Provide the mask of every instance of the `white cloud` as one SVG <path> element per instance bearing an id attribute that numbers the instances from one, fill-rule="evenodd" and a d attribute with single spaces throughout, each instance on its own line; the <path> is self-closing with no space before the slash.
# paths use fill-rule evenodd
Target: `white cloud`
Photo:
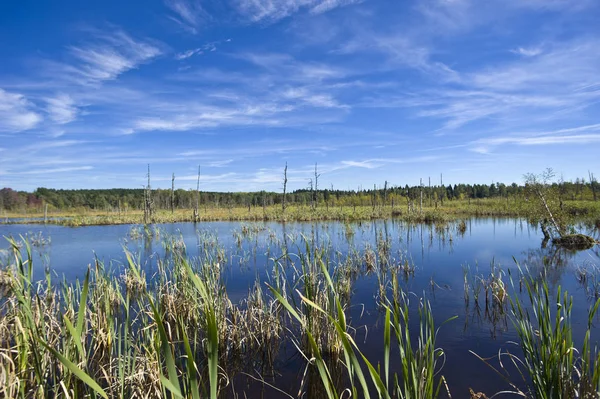
<path id="1" fill-rule="evenodd" d="M 423 89 L 394 98 L 383 98 L 375 103 L 385 106 L 386 99 L 389 106 L 415 107 L 417 116 L 444 120 L 443 129 L 456 129 L 468 123 L 485 119 L 505 124 L 509 122 L 535 124 L 555 119 L 568 117 L 571 113 L 580 111 L 600 101 L 600 84 L 597 73 L 600 68 L 600 46 L 595 40 L 580 39 L 573 41 L 558 43 L 549 43 L 546 51 L 536 55 L 497 63 L 492 67 L 481 66 L 468 73 L 458 74 L 453 89 L 443 85 L 437 89 Z"/>
<path id="2" fill-rule="evenodd" d="M 94 168 L 91 166 L 79 166 L 77 167 L 70 167 L 45 169 L 29 170 L 21 172 L 13 172 L 13 174 L 20 175 L 28 175 L 49 174 L 53 174 L 80 171 L 90 170 Z"/>
<path id="3" fill-rule="evenodd" d="M 541 10 L 566 11 L 580 11 L 594 5 L 595 0 L 579 0 L 575 1 L 571 0 L 512 0 L 507 3 L 512 7 L 519 8 L 529 8 Z"/>
<path id="4" fill-rule="evenodd" d="M 214 167 L 218 168 L 220 167 L 224 167 L 230 164 L 235 161 L 232 159 L 226 159 L 222 160 L 217 160 L 209 162 L 204 165 L 207 167 Z"/>
<path id="5" fill-rule="evenodd" d="M 425 17 L 427 24 L 422 28 L 436 30 L 440 33 L 454 32 L 464 30 L 476 24 L 481 23 L 480 18 L 474 18 L 474 14 L 481 14 L 488 7 L 484 7 L 478 2 L 475 6 L 471 0 L 421 0 L 417 2 L 417 10 Z"/>
<path id="6" fill-rule="evenodd" d="M 381 167 L 383 165 L 380 163 L 375 163 L 372 161 L 343 161 L 340 163 L 344 166 L 352 167 L 356 167 L 370 169 Z"/>
<path id="7" fill-rule="evenodd" d="M 342 169 L 350 167 L 356 167 L 361 168 L 372 169 L 379 168 L 388 164 L 398 164 L 417 163 L 430 162 L 435 161 L 441 158 L 438 156 L 421 156 L 417 157 L 395 158 L 376 158 L 358 161 L 341 161 L 338 166 L 333 166 L 332 169 L 335 170 Z"/>
<path id="8" fill-rule="evenodd" d="M 204 22 L 210 19 L 209 14 L 204 9 L 199 0 L 165 0 L 166 6 L 175 14 L 169 17 L 187 31 L 193 34 L 197 34 L 200 26 Z"/>
<path id="9" fill-rule="evenodd" d="M 363 0 L 235 0 L 235 5 L 238 11 L 243 17 L 255 22 L 265 21 L 266 22 L 273 22 L 287 17 L 303 9 L 305 9 L 312 13 L 319 14 L 340 7 L 361 2 Z"/>
<path id="10" fill-rule="evenodd" d="M 188 104 L 179 104 L 185 109 L 186 113 L 174 113 L 164 112 L 162 117 L 144 117 L 136 120 L 129 133 L 140 131 L 185 131 L 226 126 L 247 126 L 251 125 L 264 126 L 280 125 L 279 114 L 288 112 L 294 109 L 291 105 L 272 103 L 260 103 L 250 104 L 243 107 L 218 107 L 192 103 Z"/>
<path id="11" fill-rule="evenodd" d="M 189 58 L 197 54 L 201 53 L 202 50 L 199 48 L 194 48 L 196 49 L 192 49 L 182 52 L 183 53 L 179 53 L 174 57 L 178 60 L 184 60 Z"/>
<path id="12" fill-rule="evenodd" d="M 95 43 L 91 43 L 81 46 L 75 46 L 70 48 L 72 54 L 78 62 L 76 65 L 66 67 L 64 73 L 69 74 L 78 74 L 86 83 L 115 79 L 123 73 L 136 68 L 140 65 L 158 56 L 162 53 L 158 46 L 147 41 L 137 41 L 121 30 L 111 34 L 99 34 Z"/>
<path id="13" fill-rule="evenodd" d="M 10 133 L 23 131 L 31 129 L 37 126 L 43 119 L 41 115 L 34 111 L 34 105 L 21 94 L 13 93 L 0 89 L 0 132 L 6 132 Z"/>
<path id="14" fill-rule="evenodd" d="M 223 41 L 216 41 L 207 43 L 198 48 L 190 49 L 186 51 L 176 54 L 175 58 L 178 60 L 184 60 L 189 58 L 193 56 L 203 54 L 207 52 L 213 52 L 217 50 L 217 46 L 224 42 L 230 42 L 232 39 L 227 39 Z"/>
<path id="15" fill-rule="evenodd" d="M 485 25 L 499 25 L 507 18 L 511 18 L 525 9 L 531 11 L 579 12 L 598 4 L 596 0 L 488 0 L 484 1 L 478 0 L 418 0 L 416 8 L 424 18 L 424 25 L 420 29 L 434 35 L 460 34 Z"/>
<path id="16" fill-rule="evenodd" d="M 299 61 L 289 54 L 283 53 L 243 53 L 236 56 L 259 67 L 270 73 L 269 78 L 275 80 L 289 83 L 298 82 L 314 84 L 326 80 L 334 80 L 346 78 L 350 73 L 346 68 L 321 62 L 311 61 Z"/>
<path id="17" fill-rule="evenodd" d="M 531 48 L 518 47 L 517 49 L 511 50 L 511 52 L 527 57 L 534 57 L 541 54 L 544 50 L 540 47 L 529 47 Z"/>
<path id="18" fill-rule="evenodd" d="M 548 51 L 535 57 L 527 58 L 507 63 L 472 74 L 468 78 L 473 85 L 484 88 L 505 91 L 532 89 L 538 91 L 559 90 L 565 92 L 581 86 L 598 82 L 597 72 L 600 68 L 600 43 L 596 40 L 580 39 L 578 40 L 554 44 Z"/>
<path id="19" fill-rule="evenodd" d="M 315 93 L 310 90 L 306 87 L 293 87 L 295 88 L 290 88 L 283 92 L 283 97 L 285 98 L 297 100 L 301 101 L 308 105 L 316 107 L 329 108 L 345 108 L 345 106 L 341 105 L 332 95 L 324 93 Z"/>
<path id="20" fill-rule="evenodd" d="M 59 124 L 66 124 L 71 122 L 75 120 L 77 116 L 78 110 L 73 99 L 69 95 L 65 94 L 60 94 L 54 97 L 46 99 L 47 105 L 46 109 L 50 116 L 52 120 Z"/>
<path id="21" fill-rule="evenodd" d="M 326 12 L 335 8 L 363 2 L 363 0 L 320 0 L 322 1 L 317 1 L 315 5 L 311 7 L 310 11 L 313 13 L 318 14 Z"/>
<path id="22" fill-rule="evenodd" d="M 600 124 L 587 125 L 550 131 L 522 133 L 511 135 L 492 137 L 476 140 L 470 143 L 471 151 L 483 154 L 488 154 L 496 147 L 506 145 L 529 146 L 551 145 L 562 144 L 587 144 L 600 142 Z"/>
<path id="23" fill-rule="evenodd" d="M 386 71 L 394 71 L 401 67 L 414 69 L 437 81 L 450 82 L 455 82 L 459 80 L 459 73 L 441 61 L 436 61 L 432 46 L 421 44 L 421 38 L 413 37 L 404 30 L 400 30 L 383 34 L 378 30 L 358 29 L 351 38 L 342 43 L 333 53 L 345 55 L 360 54 L 374 54 L 382 56 L 382 60 L 377 60 L 377 66 L 373 67 L 375 71 L 381 72 Z"/>

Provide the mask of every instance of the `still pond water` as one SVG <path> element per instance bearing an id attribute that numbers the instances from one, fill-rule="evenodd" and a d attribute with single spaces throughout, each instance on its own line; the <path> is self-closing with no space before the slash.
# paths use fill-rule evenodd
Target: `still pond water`
<path id="1" fill-rule="evenodd" d="M 489 275 L 491 264 L 517 272 L 515 260 L 535 273 L 546 267 L 551 292 L 560 285 L 574 296 L 573 324 L 575 338 L 585 328 L 588 308 L 592 302 L 591 293 L 577 283 L 577 270 L 584 268 L 599 275 L 600 253 L 597 246 L 593 249 L 576 253 L 557 252 L 551 247 L 541 248 L 542 236 L 523 219 L 467 219 L 465 232 L 461 232 L 456 224 L 441 229 L 431 225 L 412 225 L 392 220 L 371 221 L 347 225 L 338 222 L 302 223 L 249 223 L 227 222 L 165 224 L 153 226 L 161 232 L 159 238 L 136 237 L 131 232 L 142 228 L 130 225 L 94 226 L 73 228 L 51 225 L 0 225 L 0 236 L 28 236 L 42 243 L 33 247 L 36 277 L 42 280 L 45 268 L 68 281 L 82 279 L 88 266 L 96 257 L 116 273 L 124 267 L 124 247 L 137 254 L 148 276 L 157 271 L 157 260 L 166 255 L 160 239 L 175 237 L 185 242 L 188 256 L 200 255 L 205 241 L 212 240 L 224 249 L 226 263 L 223 272 L 229 297 L 234 303 L 243 299 L 258 278 L 264 281 L 286 244 L 290 253 L 302 252 L 301 236 L 310 237 L 342 256 L 352 250 L 364 251 L 368 247 L 377 249 L 377 240 L 384 239 L 391 243 L 391 255 L 397 259 L 409 259 L 415 267 L 415 274 L 401 284 L 404 289 L 430 299 L 437 326 L 454 315 L 458 318 L 442 326 L 436 344 L 446 352 L 446 361 L 442 372 L 454 397 L 468 397 L 468 388 L 490 394 L 508 389 L 508 385 L 470 351 L 485 358 L 495 356 L 501 349 L 517 352 L 517 348 L 508 342 L 517 340 L 509 320 L 492 321 L 465 306 L 463 269 L 468 266 L 473 274 Z M 357 327 L 355 339 L 376 364 L 383 351 L 381 330 L 382 315 L 377 305 L 378 281 L 375 275 L 364 275 L 354 283 L 349 315 L 353 326 Z M 304 368 L 304 361 L 288 343 L 281 351 L 275 378 L 270 383 L 295 396 Z M 245 381 L 238 388 L 247 392 L 247 397 L 287 397 L 274 390 L 256 383 L 247 386 Z M 0 262 L 5 262 L 7 243 L 3 238 L 0 242 Z M 585 231 L 598 239 L 599 231 Z M 504 280 L 508 284 L 509 277 L 505 273 Z M 515 373 L 513 380 L 520 380 Z"/>

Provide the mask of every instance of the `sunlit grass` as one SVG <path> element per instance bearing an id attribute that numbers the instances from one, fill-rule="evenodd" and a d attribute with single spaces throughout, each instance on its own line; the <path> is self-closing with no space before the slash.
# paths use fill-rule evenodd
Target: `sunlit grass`
<path id="1" fill-rule="evenodd" d="M 233 207 L 208 205 L 200 209 L 198 221 L 290 221 L 320 221 L 334 220 L 345 221 L 395 218 L 416 223 L 437 223 L 469 217 L 525 217 L 530 213 L 532 204 L 520 198 L 512 198 L 508 200 L 501 198 L 488 198 L 445 201 L 443 206 L 430 206 L 424 205 L 422 210 L 413 208 L 409 211 L 405 206 L 397 205 L 393 207 L 389 205 L 367 206 L 320 206 L 316 208 L 299 205 L 288 205 L 285 211 L 278 205 L 262 207 Z M 101 211 L 88 209 L 74 209 L 70 210 L 50 210 L 48 223 L 76 226 L 114 224 L 138 224 L 143 222 L 143 210 L 130 210 L 126 212 Z M 565 214 L 575 217 L 593 218 L 600 213 L 600 202 L 565 200 Z M 190 222 L 194 221 L 194 209 L 176 209 L 173 214 L 170 210 L 156 210 L 153 214 L 154 223 Z M 43 218 L 44 214 L 36 211 L 30 213 L 10 212 L 4 215 L 8 218 Z"/>

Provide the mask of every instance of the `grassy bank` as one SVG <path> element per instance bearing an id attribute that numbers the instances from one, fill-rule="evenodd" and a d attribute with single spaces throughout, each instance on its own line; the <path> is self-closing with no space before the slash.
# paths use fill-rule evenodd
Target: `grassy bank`
<path id="1" fill-rule="evenodd" d="M 196 219 L 192 209 L 177 209 L 173 212 L 162 210 L 153 213 L 152 223 L 220 221 L 276 221 L 281 222 L 304 221 L 352 221 L 391 218 L 398 218 L 406 221 L 419 222 L 441 222 L 470 217 L 527 217 L 535 205 L 524 200 L 488 199 L 476 199 L 474 200 L 464 200 L 446 201 L 443 206 L 404 207 L 396 206 L 343 206 L 333 207 L 322 204 L 314 209 L 308 206 L 289 206 L 284 210 L 279 206 L 253 207 L 202 207 Z M 71 226 L 124 224 L 138 224 L 144 221 L 143 211 L 99 212 L 91 210 L 78 209 L 76 210 L 51 210 L 47 215 L 49 223 Z M 566 216 L 574 219 L 583 218 L 600 222 L 600 202 L 588 201 L 565 201 L 564 212 Z M 44 213 L 4 213 L 3 218 L 5 223 L 11 218 L 20 218 L 19 223 L 39 223 L 44 220 Z"/>

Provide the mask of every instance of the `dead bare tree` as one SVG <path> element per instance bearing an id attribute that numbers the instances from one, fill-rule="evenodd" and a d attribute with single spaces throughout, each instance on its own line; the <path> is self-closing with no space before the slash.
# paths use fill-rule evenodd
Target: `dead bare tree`
<path id="1" fill-rule="evenodd" d="M 194 211 L 194 222 L 197 222 L 199 218 L 199 213 L 200 197 L 200 193 L 199 188 L 200 182 L 201 168 L 199 164 L 198 168 L 197 185 L 197 192 L 196 205 Z"/>
<path id="2" fill-rule="evenodd" d="M 151 193 L 150 174 L 150 166 L 148 163 L 147 181 L 147 185 L 144 191 L 144 223 L 147 224 L 152 222 L 153 214 L 153 202 Z"/>
<path id="3" fill-rule="evenodd" d="M 372 205 L 372 209 L 375 210 L 376 204 L 376 194 L 377 190 L 376 188 L 376 184 L 374 184 L 373 188 L 372 197 L 371 195 Z"/>
<path id="4" fill-rule="evenodd" d="M 384 183 L 384 197 L 383 206 L 385 207 L 387 204 L 387 190 L 388 184 L 387 179 Z"/>
<path id="5" fill-rule="evenodd" d="M 310 198 L 310 207 L 313 208 L 314 208 L 314 193 L 313 182 L 313 178 L 309 179 Z"/>
<path id="6" fill-rule="evenodd" d="M 431 181 L 431 177 L 428 177 L 429 181 L 428 188 L 429 206 L 430 208 L 432 205 L 432 198 Z"/>
<path id="7" fill-rule="evenodd" d="M 443 175 L 444 174 L 440 173 L 440 185 L 441 189 L 440 194 L 440 199 L 441 205 L 443 208 L 443 202 L 445 194 L 445 189 L 443 183 Z"/>
<path id="8" fill-rule="evenodd" d="M 171 206 L 172 216 L 174 213 L 175 203 L 174 184 L 175 179 L 175 175 L 173 172 L 172 176 L 172 180 L 171 197 Z"/>
<path id="9" fill-rule="evenodd" d="M 286 205 L 286 198 L 287 180 L 288 182 L 287 175 L 287 162 L 286 162 L 284 170 L 283 189 L 282 208 L 283 211 L 285 211 Z"/>
<path id="10" fill-rule="evenodd" d="M 314 206 L 315 210 L 318 204 L 318 179 L 320 176 L 317 171 L 317 163 L 315 163 L 315 170 L 314 175 L 315 181 L 314 179 L 315 184 L 314 193 L 315 198 L 314 199 Z"/>
<path id="11" fill-rule="evenodd" d="M 419 183 L 420 191 L 420 212 L 422 215 L 423 203 L 423 182 L 421 177 L 420 180 L 420 185 Z"/>
<path id="12" fill-rule="evenodd" d="M 560 237 L 563 237 L 564 228 L 558 223 L 552 210 L 549 204 L 551 200 L 550 196 L 552 195 L 550 191 L 551 181 L 554 176 L 554 172 L 551 168 L 547 168 L 542 174 L 538 175 L 532 173 L 528 173 L 524 176 L 526 188 L 538 198 L 542 206 L 543 212 L 541 212 L 547 216 L 536 215 L 541 221 L 541 226 L 543 234 L 547 239 L 551 235 L 547 228 L 547 224 L 550 223 L 553 228 L 555 233 Z"/>
<path id="13" fill-rule="evenodd" d="M 590 181 L 590 185 L 592 190 L 593 198 L 594 201 L 597 201 L 596 185 L 597 183 L 594 174 L 589 171 L 588 172 Z"/>

